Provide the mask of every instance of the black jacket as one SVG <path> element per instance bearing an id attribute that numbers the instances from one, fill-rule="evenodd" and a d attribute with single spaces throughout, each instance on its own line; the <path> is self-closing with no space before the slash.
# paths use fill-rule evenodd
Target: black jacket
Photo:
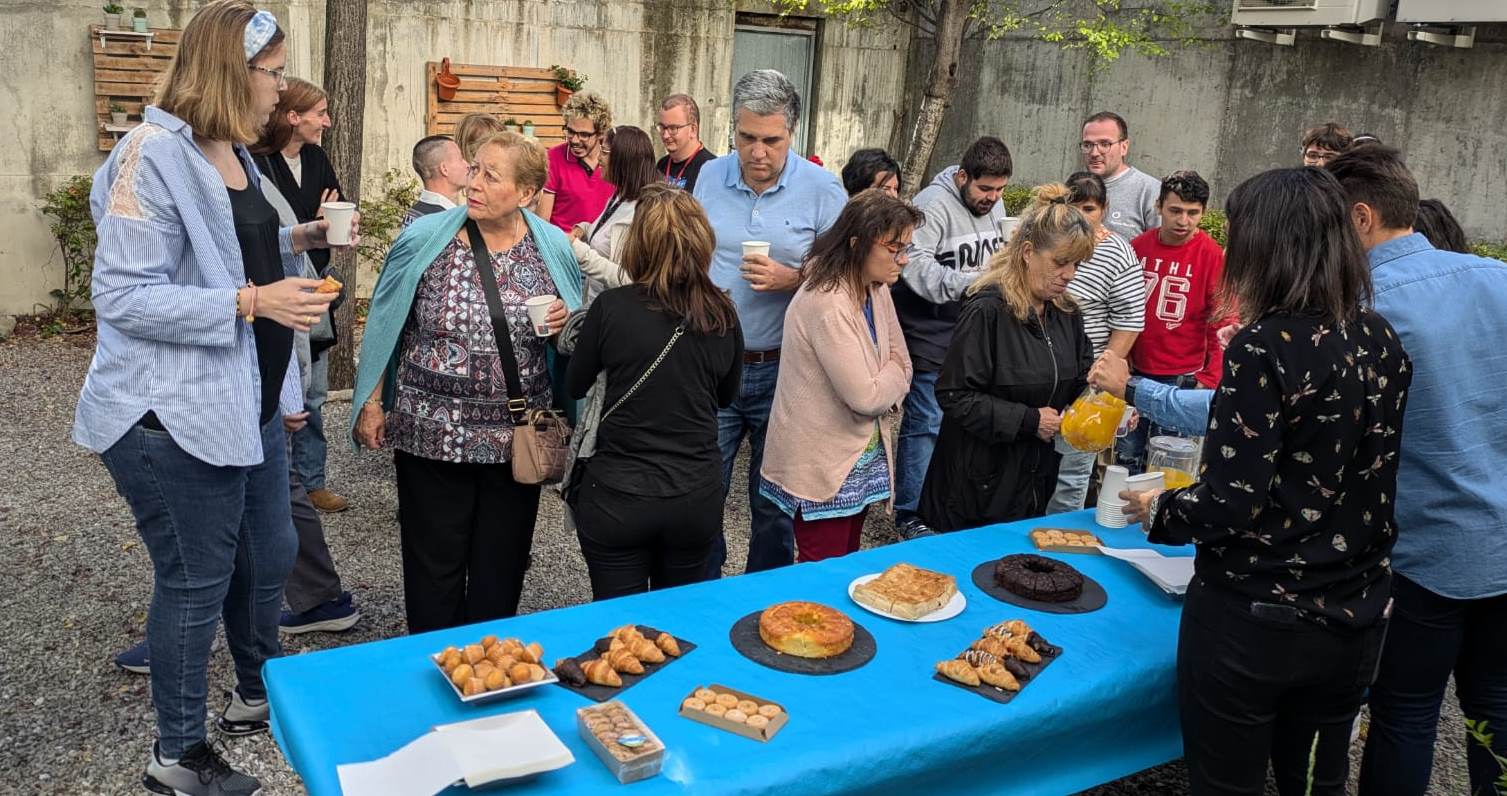
<path id="1" fill-rule="evenodd" d="M 1038 407 L 1047 406 L 1062 412 L 1086 386 L 1086 374 L 1092 363 L 1092 350 L 1079 313 L 1065 313 L 1049 303 L 1044 310 L 1045 326 L 1034 316 L 1024 323 L 1017 320 L 998 290 L 991 288 L 965 300 L 934 391 L 944 415 L 918 506 L 918 514 L 934 529 L 948 531 L 1040 516 L 1054 492 L 1060 458 L 1053 445 L 1037 438 Z"/>
<path id="2" fill-rule="evenodd" d="M 301 181 L 295 181 L 286 161 L 276 152 L 254 158 L 257 166 L 277 187 L 292 208 L 300 224 L 312 221 L 318 216 L 323 192 L 330 189 L 335 190 L 341 202 L 346 199 L 327 154 L 319 145 L 306 144 L 300 149 Z M 312 249 L 307 253 L 320 276 L 325 276 L 330 260 L 329 249 Z"/>

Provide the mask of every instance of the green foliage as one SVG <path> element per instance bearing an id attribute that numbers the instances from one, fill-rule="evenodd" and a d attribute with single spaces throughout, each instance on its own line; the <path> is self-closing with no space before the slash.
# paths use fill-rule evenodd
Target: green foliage
<path id="1" fill-rule="evenodd" d="M 379 271 L 388 250 L 400 231 L 403 219 L 418 197 L 421 187 L 418 181 L 402 170 L 392 169 L 384 174 L 380 190 L 375 199 L 364 199 L 359 203 L 360 219 L 360 242 L 357 248 L 358 256 Z"/>
<path id="2" fill-rule="evenodd" d="M 1492 746 L 1493 736 L 1488 730 L 1487 723 L 1466 719 L 1465 722 L 1467 730 L 1473 741 L 1482 747 L 1495 761 L 1501 773 L 1495 783 L 1495 789 L 1501 793 L 1507 793 L 1507 757 L 1497 753 Z"/>
<path id="3" fill-rule="evenodd" d="M 125 9 L 120 3 L 110 2 L 103 6 L 104 13 L 109 14 L 122 14 Z"/>
<path id="4" fill-rule="evenodd" d="M 87 175 L 79 175 L 71 178 L 45 196 L 41 211 L 50 218 L 49 227 L 61 251 L 64 269 L 64 286 L 50 292 L 56 301 L 55 314 L 65 319 L 77 311 L 79 306 L 90 298 L 92 272 L 97 236 L 90 210 L 89 198 L 93 179 Z"/>
<path id="5" fill-rule="evenodd" d="M 1482 241 L 1471 244 L 1471 249 L 1473 253 L 1479 256 L 1496 259 L 1507 262 L 1507 243 L 1498 243 Z"/>
<path id="6" fill-rule="evenodd" d="M 587 80 L 587 76 L 576 73 L 575 70 L 566 68 L 558 65 L 551 65 L 549 68 L 561 85 L 572 92 L 581 90 Z"/>
<path id="7" fill-rule="evenodd" d="M 1227 230 L 1227 217 L 1224 211 L 1210 207 L 1203 215 L 1198 227 L 1212 237 L 1222 248 L 1226 246 Z"/>
<path id="8" fill-rule="evenodd" d="M 1018 218 L 1030 203 L 1034 189 L 1030 186 L 1022 185 L 1007 185 L 1001 193 L 1001 198 L 1008 216 Z"/>

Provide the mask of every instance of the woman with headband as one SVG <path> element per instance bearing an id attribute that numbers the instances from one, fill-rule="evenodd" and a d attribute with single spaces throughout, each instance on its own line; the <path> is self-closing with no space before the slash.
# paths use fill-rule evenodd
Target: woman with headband
<path id="1" fill-rule="evenodd" d="M 159 794 L 252 794 L 261 787 L 257 780 L 231 768 L 205 738 L 206 665 L 221 614 L 238 681 L 218 723 L 224 735 L 264 732 L 269 717 L 261 665 L 281 652 L 277 631 L 283 585 L 295 555 L 284 435 L 306 422 L 292 336 L 315 322 L 336 294 L 316 292 L 318 280 L 297 278 L 299 253 L 328 246 L 325 220 L 281 228 L 248 151 L 280 99 L 286 55 L 283 34 L 272 15 L 240 0 L 217 0 L 191 18 L 144 123 L 124 137 L 95 175 L 91 204 L 98 235 L 92 287 L 99 341 L 76 410 L 73 440 L 99 454 L 132 512 L 156 573 L 147 631 L 158 739 L 143 776 L 144 787 Z"/>

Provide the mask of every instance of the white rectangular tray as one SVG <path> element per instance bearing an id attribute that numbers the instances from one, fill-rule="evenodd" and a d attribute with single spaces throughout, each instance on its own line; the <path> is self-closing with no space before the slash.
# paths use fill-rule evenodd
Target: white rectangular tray
<path id="1" fill-rule="evenodd" d="M 1105 555 L 1127 562 L 1169 595 L 1180 596 L 1186 593 L 1187 587 L 1194 574 L 1194 557 L 1167 557 L 1154 550 L 1141 548 L 1124 549 L 1100 546 L 1100 551 Z"/>

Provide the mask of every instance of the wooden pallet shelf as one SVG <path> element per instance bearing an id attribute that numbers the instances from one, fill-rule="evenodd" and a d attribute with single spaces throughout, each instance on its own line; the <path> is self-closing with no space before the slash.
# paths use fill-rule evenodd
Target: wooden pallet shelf
<path id="1" fill-rule="evenodd" d="M 451 71 L 461 80 L 455 99 L 445 101 L 439 100 L 436 80 L 441 68 L 439 62 L 429 62 L 426 67 L 427 104 L 426 115 L 426 135 L 453 135 L 456 124 L 468 113 L 479 112 L 490 113 L 502 121 L 512 118 L 519 122 L 532 121 L 535 125 L 535 136 L 542 145 L 552 146 L 563 141 L 564 123 L 555 100 L 556 79 L 549 69 L 528 67 L 509 67 L 451 63 Z"/>
<path id="2" fill-rule="evenodd" d="M 94 90 L 99 150 L 108 151 L 114 147 L 123 132 L 140 123 L 145 107 L 155 95 L 157 83 L 176 53 L 181 31 L 174 29 L 154 28 L 144 35 L 130 31 L 113 31 L 94 24 L 89 31 L 94 70 Z M 112 103 L 120 105 L 128 115 L 128 125 L 118 126 L 112 124 L 109 107 Z"/>

